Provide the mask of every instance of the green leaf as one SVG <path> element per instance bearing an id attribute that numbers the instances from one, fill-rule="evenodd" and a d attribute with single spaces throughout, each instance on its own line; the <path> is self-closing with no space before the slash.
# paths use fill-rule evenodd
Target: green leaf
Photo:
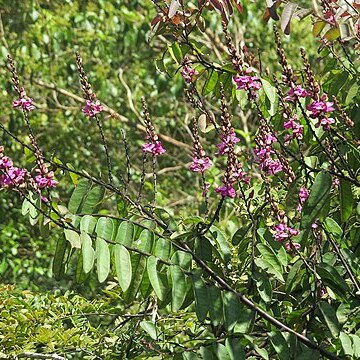
<path id="1" fill-rule="evenodd" d="M 230 356 L 230 360 L 244 360 L 246 359 L 246 355 L 239 338 L 233 337 L 231 337 L 226 339 L 225 344 L 226 347 Z"/>
<path id="2" fill-rule="evenodd" d="M 90 215 L 85 215 L 81 218 L 80 225 L 80 229 L 81 233 L 83 231 L 89 234 L 91 234 L 93 233 L 98 219 Z"/>
<path id="3" fill-rule="evenodd" d="M 201 345 L 200 350 L 201 359 L 206 360 L 215 360 L 213 353 L 211 350 Z"/>
<path id="4" fill-rule="evenodd" d="M 271 302 L 272 300 L 272 286 L 269 277 L 264 273 L 255 271 L 255 272 L 253 276 L 255 280 L 256 284 L 259 294 L 265 303 L 266 302 Z"/>
<path id="5" fill-rule="evenodd" d="M 342 236 L 343 232 L 341 228 L 333 218 L 327 217 L 325 220 L 325 226 L 328 231 L 337 239 L 340 240 Z"/>
<path id="6" fill-rule="evenodd" d="M 303 215 L 300 227 L 303 231 L 301 235 L 300 242 L 303 243 L 307 239 L 311 229 L 311 226 L 319 216 L 320 212 L 327 203 L 330 197 L 330 192 L 332 184 L 332 176 L 328 173 L 322 172 L 317 175 L 313 184 L 311 187 L 309 197 L 303 206 Z"/>
<path id="7" fill-rule="evenodd" d="M 60 236 L 58 239 L 57 243 L 54 257 L 53 262 L 52 271 L 54 275 L 56 280 L 59 280 L 64 273 L 65 267 L 65 262 L 64 262 L 66 251 L 69 245 L 69 243 L 65 238 L 64 236 Z"/>
<path id="8" fill-rule="evenodd" d="M 280 360 L 287 360 L 290 358 L 289 347 L 286 340 L 285 339 L 281 332 L 278 331 L 274 331 L 269 333 L 269 337 L 272 345 L 278 355 Z"/>
<path id="9" fill-rule="evenodd" d="M 24 216 L 28 214 L 30 210 L 30 202 L 26 199 L 24 199 L 22 206 L 21 212 L 22 216 Z"/>
<path id="10" fill-rule="evenodd" d="M 165 299 L 166 293 L 168 289 L 168 285 L 165 276 L 160 276 L 166 274 L 160 274 L 157 269 L 158 260 L 159 259 L 154 256 L 150 256 L 147 260 L 147 270 L 150 281 L 151 284 L 156 294 L 160 301 L 162 301 Z"/>
<path id="11" fill-rule="evenodd" d="M 187 283 L 186 276 L 178 265 L 171 265 L 169 268 L 172 284 L 172 298 L 171 305 L 172 311 L 176 312 L 180 309 L 183 304 L 187 294 Z"/>
<path id="12" fill-rule="evenodd" d="M 222 344 L 218 344 L 214 343 L 213 345 L 216 349 L 216 354 L 218 359 L 225 360 L 231 360 L 230 354 L 228 352 L 227 347 Z"/>
<path id="13" fill-rule="evenodd" d="M 245 238 L 252 226 L 252 224 L 250 224 L 248 225 L 238 229 L 235 233 L 232 238 L 232 244 L 235 246 L 240 244 Z"/>
<path id="14" fill-rule="evenodd" d="M 347 221 L 351 215 L 353 207 L 354 200 L 351 185 L 348 181 L 344 180 L 340 180 L 340 189 L 339 193 L 340 199 L 341 221 L 343 223 Z"/>
<path id="15" fill-rule="evenodd" d="M 208 71 L 208 76 L 203 88 L 202 93 L 204 96 L 207 95 L 213 91 L 218 81 L 219 76 L 217 71 L 213 69 L 212 69 Z"/>
<path id="16" fill-rule="evenodd" d="M 132 246 L 134 235 L 134 226 L 131 222 L 123 221 L 119 226 L 115 240 L 115 242 L 126 246 Z"/>
<path id="17" fill-rule="evenodd" d="M 190 270 L 191 267 L 192 257 L 189 253 L 186 253 L 182 251 L 179 250 L 175 252 L 171 258 L 171 262 L 174 264 L 179 265 L 182 269 L 189 270 Z"/>
<path id="18" fill-rule="evenodd" d="M 213 238 L 217 244 L 220 251 L 220 255 L 226 265 L 230 260 L 231 258 L 231 252 L 229 246 L 225 237 L 221 231 L 215 226 L 214 225 L 210 227 L 210 232 Z"/>
<path id="19" fill-rule="evenodd" d="M 82 231 L 80 235 L 81 247 L 82 255 L 83 261 L 82 259 L 83 270 L 85 274 L 89 273 L 92 269 L 94 264 L 95 254 L 95 252 L 92 246 L 92 240 L 91 238 L 86 232 Z"/>
<path id="20" fill-rule="evenodd" d="M 241 306 L 239 299 L 237 295 L 231 292 L 227 291 L 223 292 L 223 308 L 224 324 L 226 331 L 230 331 L 232 330 L 239 319 L 239 316 L 241 312 L 242 311 Z"/>
<path id="21" fill-rule="evenodd" d="M 303 274 L 301 270 L 303 263 L 301 260 L 298 260 L 291 268 L 288 274 L 285 285 L 285 290 L 287 294 L 290 294 L 296 287 L 301 281 Z"/>
<path id="22" fill-rule="evenodd" d="M 261 78 L 260 80 L 262 84 L 264 91 L 271 104 L 274 104 L 276 99 L 276 88 L 272 85 L 265 79 Z"/>
<path id="23" fill-rule="evenodd" d="M 89 192 L 84 200 L 80 210 L 82 214 L 91 214 L 96 213 L 100 206 L 103 199 L 105 193 L 105 189 L 103 187 L 99 186 L 94 186 Z"/>
<path id="24" fill-rule="evenodd" d="M 125 292 L 127 291 L 131 283 L 132 275 L 132 268 L 131 259 L 130 255 L 128 251 L 124 246 L 120 244 L 116 244 L 113 248 L 115 263 L 116 276 L 117 276 L 121 289 Z"/>
<path id="25" fill-rule="evenodd" d="M 209 312 L 211 321 L 212 321 L 213 325 L 217 326 L 223 322 L 223 304 L 221 290 L 217 287 L 213 286 L 209 286 L 208 290 Z"/>
<path id="26" fill-rule="evenodd" d="M 156 340 L 157 338 L 157 331 L 156 326 L 153 322 L 149 321 L 146 321 L 144 320 L 140 322 L 140 326 L 149 334 L 152 339 Z"/>
<path id="27" fill-rule="evenodd" d="M 334 41 L 340 37 L 341 36 L 340 29 L 337 27 L 332 27 L 324 34 L 324 38 L 329 41 Z"/>
<path id="28" fill-rule="evenodd" d="M 72 248 L 76 248 L 80 249 L 81 247 L 81 243 L 79 234 L 73 230 L 65 229 L 64 232 L 65 237 L 68 242 L 70 243 Z"/>
<path id="29" fill-rule="evenodd" d="M 255 263 L 260 267 L 270 273 L 276 276 L 280 281 L 284 282 L 283 275 L 282 276 L 283 270 L 283 268 L 281 263 L 273 250 L 268 246 L 260 243 L 261 244 L 257 244 L 257 248 L 260 253 L 262 258 L 260 260 L 259 258 L 255 259 Z"/>
<path id="30" fill-rule="evenodd" d="M 101 238 L 96 238 L 96 251 L 97 267 L 98 281 L 101 283 L 105 281 L 109 274 L 110 270 L 110 255 L 109 246 L 106 242 L 106 241 Z"/>
<path id="31" fill-rule="evenodd" d="M 100 217 L 97 222 L 95 231 L 98 237 L 108 241 L 112 241 L 115 225 L 114 227 L 114 222 L 111 218 L 105 217 Z"/>
<path id="32" fill-rule="evenodd" d="M 81 179 L 78 183 L 78 184 L 75 188 L 70 198 L 68 206 L 69 211 L 74 214 L 79 213 L 80 208 L 84 198 L 90 189 L 91 185 L 89 181 L 85 179 Z"/>
<path id="33" fill-rule="evenodd" d="M 324 28 L 326 24 L 326 22 L 321 20 L 322 21 L 316 21 L 313 25 L 313 27 L 312 32 L 315 37 L 317 37 L 319 36 L 321 32 Z"/>
<path id="34" fill-rule="evenodd" d="M 335 268 L 328 264 L 324 263 L 320 263 L 316 268 L 317 272 L 324 284 L 330 287 L 334 292 L 343 297 L 344 296 L 348 294 L 350 290 L 348 286 L 344 280 L 340 275 Z"/>
<path id="35" fill-rule="evenodd" d="M 340 336 L 339 336 L 343 350 L 344 350 L 345 355 L 351 356 L 354 354 L 354 350 L 352 344 L 352 342 L 350 336 L 343 332 L 340 332 Z"/>
<path id="36" fill-rule="evenodd" d="M 353 344 L 354 356 L 356 359 L 360 358 L 360 337 L 358 335 L 350 334 L 350 336 L 352 340 Z"/>
<path id="37" fill-rule="evenodd" d="M 176 63 L 180 65 L 182 62 L 182 52 L 180 47 L 178 43 L 176 42 L 174 42 L 174 43 L 168 46 L 168 50 L 171 56 L 175 61 Z"/>
<path id="38" fill-rule="evenodd" d="M 197 237 L 195 240 L 195 253 L 198 257 L 204 261 L 211 261 L 212 259 L 212 246 L 209 240 L 204 236 L 200 236 L 202 237 Z"/>
<path id="39" fill-rule="evenodd" d="M 153 254 L 157 257 L 163 260 L 168 260 L 170 256 L 171 248 L 171 243 L 168 239 L 164 238 L 158 238 L 155 243 L 155 248 Z"/>
<path id="40" fill-rule="evenodd" d="M 336 316 L 335 310 L 334 309 L 330 304 L 325 301 L 320 301 L 318 304 L 319 309 L 324 319 L 326 324 L 330 331 L 333 337 L 336 338 L 339 336 L 340 330 L 340 325 Z"/>
<path id="41" fill-rule="evenodd" d="M 202 322 L 204 321 L 208 312 L 209 308 L 209 303 L 207 287 L 203 280 L 202 279 L 200 274 L 198 273 L 194 273 L 191 277 L 193 286 L 195 301 L 195 311 L 199 321 Z"/>

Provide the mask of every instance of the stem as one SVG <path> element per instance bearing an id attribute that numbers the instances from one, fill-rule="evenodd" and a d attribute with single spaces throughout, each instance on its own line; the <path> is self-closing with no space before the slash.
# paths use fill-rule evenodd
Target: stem
<path id="1" fill-rule="evenodd" d="M 99 129 L 101 136 L 106 156 L 107 161 L 108 173 L 109 183 L 112 185 L 113 182 L 112 171 L 111 161 L 108 149 L 108 145 L 106 140 L 102 125 L 101 124 L 100 120 L 97 115 L 95 118 L 96 118 L 97 125 Z"/>

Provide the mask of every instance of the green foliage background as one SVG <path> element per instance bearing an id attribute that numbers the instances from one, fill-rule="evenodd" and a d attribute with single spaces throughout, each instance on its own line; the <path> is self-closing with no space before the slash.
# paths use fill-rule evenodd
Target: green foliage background
<path id="1" fill-rule="evenodd" d="M 198 182 L 188 170 L 190 138 L 188 132 L 191 110 L 184 94 L 184 85 L 178 66 L 164 49 L 175 40 L 169 32 L 156 37 L 150 27 L 156 12 L 152 1 L 24 1 L 0 1 L 1 20 L 0 49 L 2 54 L 0 80 L 3 85 L 0 96 L 2 106 L 1 123 L 27 143 L 26 129 L 21 116 L 11 106 L 14 96 L 5 63 L 6 54 L 11 53 L 16 60 L 17 68 L 29 96 L 33 97 L 38 109 L 31 118 L 35 133 L 44 152 L 79 170 L 85 170 L 103 177 L 105 158 L 97 127 L 81 114 L 82 103 L 74 95 L 82 97 L 75 62 L 75 50 L 82 54 L 87 74 L 99 99 L 122 116 L 121 120 L 109 117 L 103 122 L 116 174 L 125 172 L 124 153 L 121 130 L 126 132 L 132 158 L 132 178 L 140 182 L 142 161 L 140 149 L 145 134 L 137 125 L 141 124 L 141 95 L 147 98 L 150 112 L 159 132 L 185 144 L 182 148 L 166 142 L 169 155 L 160 165 L 170 171 L 159 174 L 158 204 L 180 219 L 191 214 L 198 196 Z M 195 351 L 200 348 L 202 358 L 234 358 L 229 349 L 236 350 L 245 359 L 244 347 L 250 348 L 248 358 L 296 358 L 290 349 L 301 348 L 299 359 L 319 355 L 298 344 L 295 339 L 271 328 L 269 338 L 274 350 L 269 355 L 264 344 L 248 333 L 255 316 L 228 293 L 219 290 L 205 283 L 200 274 L 193 273 L 192 284 L 198 292 L 177 300 L 180 304 L 173 312 L 164 309 L 155 329 L 151 312 L 140 318 L 135 316 L 156 303 L 154 294 L 143 284 L 141 290 L 142 299 L 131 303 L 123 299 L 123 292 L 112 274 L 105 283 L 100 284 L 95 273 L 79 281 L 78 258 L 72 257 L 62 279 L 53 279 L 52 266 L 55 249 L 63 234 L 57 230 L 45 235 L 35 226 L 31 226 L 21 214 L 21 201 L 16 195 L 1 192 L 0 207 L 0 282 L 0 306 L 4 315 L 0 325 L 0 356 L 12 356 L 29 351 L 49 353 L 57 352 L 76 359 L 159 358 L 196 358 Z M 261 20 L 265 8 L 256 3 L 244 2 L 244 14 L 235 14 L 230 29 L 239 41 L 243 40 L 271 75 L 280 69 L 276 55 L 271 21 L 266 24 Z M 228 275 L 239 283 L 239 290 L 245 291 L 246 285 L 240 275 L 246 267 L 250 241 L 244 232 L 240 245 L 236 238 L 236 230 L 244 225 L 242 219 L 233 215 L 231 206 L 226 205 L 219 226 L 223 232 L 213 229 L 209 242 L 217 244 L 219 255 L 213 267 L 218 272 L 232 258 Z M 314 70 L 322 80 L 329 93 L 339 90 L 327 76 L 330 69 L 337 77 L 336 60 L 326 52 L 318 54 L 319 44 L 310 31 L 311 19 L 300 22 L 293 21 L 292 35 L 284 39 L 284 47 L 295 71 L 300 71 L 302 64 L 298 46 L 306 47 Z M 266 256 L 268 263 L 259 258 L 257 263 L 262 270 L 254 273 L 257 288 L 255 298 L 269 312 L 273 312 L 271 303 L 272 283 L 282 279 L 287 265 L 286 255 L 269 238 L 269 233 L 262 233 L 258 251 Z M 345 357 L 348 348 L 355 358 L 360 352 L 357 335 L 349 347 L 345 331 L 358 328 L 358 320 L 347 321 L 359 307 L 358 298 L 332 308 L 325 300 L 320 304 L 317 315 L 329 325 L 327 331 L 337 339 L 330 345 Z M 286 292 L 301 296 L 302 285 L 306 283 L 307 271 L 294 261 L 285 283 Z M 21 164 L 31 164 L 34 158 L 3 133 L 1 142 L 9 154 Z M 54 195 L 66 204 L 74 189 L 74 183 L 66 173 L 58 172 L 59 187 Z M 218 14 L 209 11 L 205 16 L 209 36 L 222 33 Z M 290 311 L 292 305 L 283 301 L 273 316 L 289 311 L 287 322 L 297 324 L 303 314 Z M 229 336 L 224 342 L 213 342 L 214 334 L 221 334 L 225 331 L 243 334 L 240 349 L 236 348 L 236 337 Z M 219 115 L 217 95 L 210 92 L 207 101 L 215 116 Z M 359 109 L 354 95 L 347 103 L 349 112 L 356 118 Z M 107 215 L 116 210 L 109 200 L 103 204 L 100 215 Z M 256 129 L 256 115 L 250 115 L 245 126 L 251 132 Z M 233 319 L 231 313 L 223 313 L 223 304 L 243 315 L 241 319 Z M 206 309 L 207 296 L 220 298 L 215 308 Z M 249 150 L 255 140 L 245 131 L 241 134 Z M 328 251 L 324 262 L 335 266 L 336 261 Z M 206 317 L 208 311 L 211 320 L 205 327 L 197 320 Z M 354 226 L 348 242 L 355 241 L 359 232 Z M 324 264 L 323 272 L 329 282 L 335 281 Z M 204 42 L 204 54 L 211 56 L 213 48 Z M 53 85 L 70 93 L 65 95 L 50 89 Z M 343 83 L 345 95 L 355 82 Z M 317 321 L 313 332 L 319 334 L 324 331 Z M 186 225 L 195 226 L 198 219 L 193 216 Z M 157 297 L 165 297 L 160 286 L 155 291 Z M 200 42 L 204 35 L 197 31 L 193 37 Z M 145 181 L 145 188 L 151 194 L 151 181 Z M 352 261 L 358 277 L 358 259 Z M 185 306 L 195 300 L 195 304 L 187 311 Z M 330 221 L 329 231 L 338 231 Z M 198 82 L 206 87 L 204 75 Z M 342 217 L 339 212 L 332 216 L 337 220 Z M 217 169 L 210 176 L 219 176 Z M 269 281 L 269 273 L 276 278 Z M 176 173 L 170 169 L 177 165 Z"/>

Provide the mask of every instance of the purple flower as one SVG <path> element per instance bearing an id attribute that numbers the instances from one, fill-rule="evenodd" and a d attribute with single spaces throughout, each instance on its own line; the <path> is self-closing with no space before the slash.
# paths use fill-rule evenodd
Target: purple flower
<path id="1" fill-rule="evenodd" d="M 219 136 L 222 141 L 221 143 L 216 145 L 216 146 L 218 149 L 218 151 L 214 154 L 217 155 L 224 155 L 228 153 L 231 146 L 232 146 L 240 141 L 240 139 L 236 137 L 235 131 L 232 127 L 228 135 L 223 134 Z"/>
<path id="2" fill-rule="evenodd" d="M 191 165 L 190 166 L 190 170 L 194 172 L 199 172 L 203 173 L 212 166 L 212 163 L 209 157 L 200 158 L 194 157 L 192 159 L 193 161 Z"/>
<path id="3" fill-rule="evenodd" d="M 90 117 L 94 117 L 99 113 L 103 111 L 103 108 L 98 100 L 94 102 L 90 100 L 86 100 L 86 104 L 83 108 L 82 111 L 86 116 Z"/>
<path id="4" fill-rule="evenodd" d="M 191 68 L 191 66 L 187 64 L 185 64 L 182 69 L 181 74 L 183 77 L 186 83 L 190 83 L 193 81 L 193 77 L 197 75 L 198 75 L 198 73 L 195 69 Z"/>
<path id="5" fill-rule="evenodd" d="M 25 177 L 27 173 L 28 172 L 24 169 L 19 168 L 15 167 L 10 167 L 5 170 L 6 172 L 1 175 L 0 178 L 0 186 L 5 186 L 3 187 L 11 186 L 15 186 L 23 184 L 25 181 Z"/>
<path id="6" fill-rule="evenodd" d="M 220 186 L 215 189 L 216 192 L 221 194 L 224 198 L 225 197 L 235 198 L 236 194 L 236 192 L 234 188 L 230 185 L 222 185 L 224 186 Z"/>
<path id="7" fill-rule="evenodd" d="M 297 250 L 301 248 L 301 245 L 298 243 L 289 242 L 284 245 L 286 250 L 288 251 L 295 250 L 293 249 Z"/>
<path id="8" fill-rule="evenodd" d="M 56 187 L 58 183 L 57 181 L 53 179 L 54 177 L 54 173 L 51 171 L 46 174 L 42 175 L 40 174 L 34 177 L 37 184 L 40 189 L 47 188 L 52 188 Z"/>
<path id="9" fill-rule="evenodd" d="M 237 75 L 233 77 L 233 81 L 234 81 L 236 85 L 238 90 L 242 89 L 247 90 L 259 90 L 262 86 L 260 80 L 257 76 L 241 75 Z"/>
<path id="10" fill-rule="evenodd" d="M 273 227 L 273 229 L 275 232 L 274 237 L 276 241 L 278 241 L 282 242 L 287 239 L 293 236 L 295 236 L 299 234 L 299 230 L 289 227 L 285 224 L 284 223 L 280 223 Z"/>
<path id="11" fill-rule="evenodd" d="M 5 169 L 9 168 L 13 166 L 13 162 L 12 161 L 9 157 L 5 156 L 4 155 L 1 159 L 0 157 L 0 169 Z"/>
<path id="12" fill-rule="evenodd" d="M 13 101 L 13 106 L 14 108 L 19 107 L 21 107 L 23 110 L 28 112 L 36 108 L 35 107 L 32 103 L 33 100 L 30 98 L 23 97 Z"/>
<path id="13" fill-rule="evenodd" d="M 273 175 L 278 173 L 282 171 L 283 169 L 282 165 L 279 159 L 265 158 L 260 164 L 260 169 L 265 172 L 269 175 Z"/>
<path id="14" fill-rule="evenodd" d="M 303 88 L 299 85 L 298 85 L 293 88 L 290 89 L 286 97 L 285 96 L 285 100 L 292 102 L 296 101 L 296 97 L 301 97 L 303 98 L 310 95 L 307 90 Z"/>
<path id="15" fill-rule="evenodd" d="M 301 187 L 299 191 L 299 201 L 302 205 L 308 198 L 310 193 L 309 194 L 309 190 L 304 187 Z"/>
<path id="16" fill-rule="evenodd" d="M 153 156 L 157 156 L 162 154 L 166 152 L 166 151 L 163 147 L 160 141 L 154 141 L 156 142 L 151 142 L 143 144 L 142 148 L 145 153 L 152 153 Z"/>
<path id="17" fill-rule="evenodd" d="M 329 113 L 335 110 L 333 107 L 333 102 L 329 102 L 322 100 L 320 101 L 314 101 L 307 106 L 307 110 L 308 110 L 313 114 L 309 115 L 313 118 L 315 118 L 322 114 Z"/>
<path id="18" fill-rule="evenodd" d="M 314 125 L 317 129 L 320 125 L 323 127 L 323 130 L 330 130 L 330 125 L 336 122 L 335 121 L 333 118 L 329 118 L 325 117 L 321 119 L 318 119 L 318 123 Z"/>

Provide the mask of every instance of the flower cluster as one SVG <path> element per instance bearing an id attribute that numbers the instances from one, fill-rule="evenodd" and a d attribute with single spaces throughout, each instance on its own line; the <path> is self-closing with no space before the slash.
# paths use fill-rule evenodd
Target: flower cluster
<path id="1" fill-rule="evenodd" d="M 8 157 L 3 154 L 4 148 L 3 146 L 0 146 L 0 169 L 1 173 L 0 178 L 0 187 L 6 187 L 8 188 L 20 186 L 24 184 L 26 180 L 28 173 L 26 169 L 19 168 L 13 166 L 13 161 Z"/>
<path id="2" fill-rule="evenodd" d="M 236 137 L 234 129 L 231 125 L 231 117 L 227 109 L 223 88 L 221 88 L 221 109 L 222 131 L 219 136 L 222 141 L 221 143 L 216 145 L 218 149 L 217 155 L 227 155 L 227 167 L 222 180 L 223 185 L 216 188 L 215 191 L 225 197 L 235 198 L 236 192 L 233 186 L 236 181 L 241 181 L 249 185 L 250 179 L 242 169 L 242 165 L 239 161 L 235 153 L 234 147 L 240 140 Z"/>
<path id="3" fill-rule="evenodd" d="M 269 175 L 273 175 L 278 173 L 282 171 L 283 167 L 281 161 L 278 159 L 273 159 L 271 154 L 274 154 L 274 150 L 272 150 L 272 144 L 278 141 L 272 133 L 268 132 L 262 127 L 260 127 L 260 133 L 257 139 L 257 148 L 254 149 L 254 153 L 256 157 L 255 162 L 259 164 L 260 170 L 264 172 Z"/>
<path id="4" fill-rule="evenodd" d="M 328 114 L 334 111 L 333 102 L 328 102 L 327 99 L 327 95 L 325 94 L 319 99 L 321 100 L 311 102 L 307 107 L 307 110 L 311 113 L 310 116 L 312 118 L 317 119 L 318 122 L 315 125 L 315 127 L 319 127 L 320 125 L 322 126 L 324 130 L 330 130 L 330 125 L 336 122 L 335 121 L 332 117 L 328 117 Z"/>
<path id="5" fill-rule="evenodd" d="M 294 102 L 298 99 L 296 98 L 305 98 L 305 97 L 310 95 L 310 93 L 305 89 L 300 86 L 302 85 L 296 85 L 290 89 L 287 95 L 284 99 L 290 102 Z"/>
<path id="6" fill-rule="evenodd" d="M 152 153 L 153 156 L 157 156 L 162 154 L 166 152 L 161 143 L 159 140 L 153 140 L 149 142 L 143 144 L 142 148 L 145 153 Z M 147 138 L 148 140 L 150 139 L 148 138 Z"/>
<path id="7" fill-rule="evenodd" d="M 25 187 L 27 185 L 34 189 L 37 193 L 41 193 L 41 189 L 47 189 L 56 187 L 58 183 L 54 178 L 54 171 L 49 171 L 46 164 L 42 163 L 42 165 L 35 170 L 37 174 L 34 179 L 26 169 L 13 166 L 13 161 L 8 157 L 4 155 L 4 147 L 0 145 L 0 187 L 13 188 Z M 43 201 L 47 201 L 47 198 L 42 197 Z"/>
<path id="8" fill-rule="evenodd" d="M 37 184 L 40 189 L 49 188 L 53 188 L 57 186 L 58 182 L 55 180 L 54 179 L 54 172 L 52 171 L 50 171 L 46 173 L 40 173 L 42 172 L 38 169 L 35 170 L 39 173 L 35 176 L 35 180 Z"/>
<path id="9" fill-rule="evenodd" d="M 17 107 L 23 109 L 23 110 L 28 112 L 36 108 L 35 107 L 32 103 L 33 100 L 30 98 L 26 97 L 22 97 L 18 99 L 13 101 L 13 107 L 15 108 Z"/>
<path id="10" fill-rule="evenodd" d="M 297 140 L 302 140 L 303 138 L 303 130 L 304 130 L 303 126 L 298 123 L 298 120 L 297 115 L 293 115 L 288 121 L 287 119 L 287 115 L 284 113 L 283 115 L 286 120 L 283 125 L 285 129 L 290 130 L 292 130 L 292 133 L 290 134 L 285 135 L 284 142 L 284 146 L 288 146 L 291 141 L 295 138 L 299 139 Z"/>
<path id="11" fill-rule="evenodd" d="M 226 135 L 225 133 L 219 135 L 219 138 L 223 141 L 215 146 L 219 149 L 218 150 L 215 154 L 216 155 L 226 155 L 233 146 L 240 141 L 240 139 L 236 137 L 235 130 L 231 127 Z"/>
<path id="12" fill-rule="evenodd" d="M 310 193 L 309 190 L 304 187 L 301 187 L 299 191 L 298 197 L 299 201 L 299 203 L 297 207 L 297 211 L 300 212 L 302 211 L 302 206 L 308 198 Z"/>
<path id="13" fill-rule="evenodd" d="M 86 104 L 83 108 L 82 111 L 86 116 L 90 117 L 94 117 L 99 113 L 103 111 L 103 108 L 98 100 L 93 101 L 89 100 L 86 100 Z"/>
<path id="14" fill-rule="evenodd" d="M 209 157 L 205 156 L 205 151 L 204 151 L 200 142 L 196 120 L 197 119 L 193 118 L 193 124 L 192 131 L 194 139 L 193 144 L 192 164 L 190 166 L 190 170 L 194 172 L 199 172 L 203 173 L 207 170 L 212 166 L 212 163 Z"/>
<path id="15" fill-rule="evenodd" d="M 258 95 L 257 91 L 261 89 L 262 85 L 258 76 L 247 75 L 253 71 L 253 69 L 252 68 L 248 68 L 244 73 L 243 75 L 237 75 L 233 77 L 233 80 L 238 90 L 244 90 L 248 92 L 248 95 L 249 99 L 256 99 Z"/>
<path id="16" fill-rule="evenodd" d="M 148 111 L 146 103 L 144 98 L 142 98 L 143 112 L 144 116 L 144 120 L 146 128 L 146 141 L 142 146 L 143 152 L 146 153 L 150 153 L 154 156 L 162 155 L 162 154 L 166 152 L 158 138 L 158 136 L 155 132 L 155 130 L 150 118 L 150 115 Z"/>
<path id="17" fill-rule="evenodd" d="M 198 75 L 198 72 L 190 66 L 190 65 L 189 61 L 185 61 L 182 68 L 181 74 L 184 79 L 185 82 L 187 83 L 191 83 L 193 80 L 194 76 Z"/>
<path id="18" fill-rule="evenodd" d="M 288 239 L 293 236 L 295 236 L 299 234 L 299 230 L 289 227 L 285 224 L 284 223 L 280 223 L 273 227 L 273 229 L 275 232 L 274 237 L 276 241 L 278 241 L 282 242 Z"/>

